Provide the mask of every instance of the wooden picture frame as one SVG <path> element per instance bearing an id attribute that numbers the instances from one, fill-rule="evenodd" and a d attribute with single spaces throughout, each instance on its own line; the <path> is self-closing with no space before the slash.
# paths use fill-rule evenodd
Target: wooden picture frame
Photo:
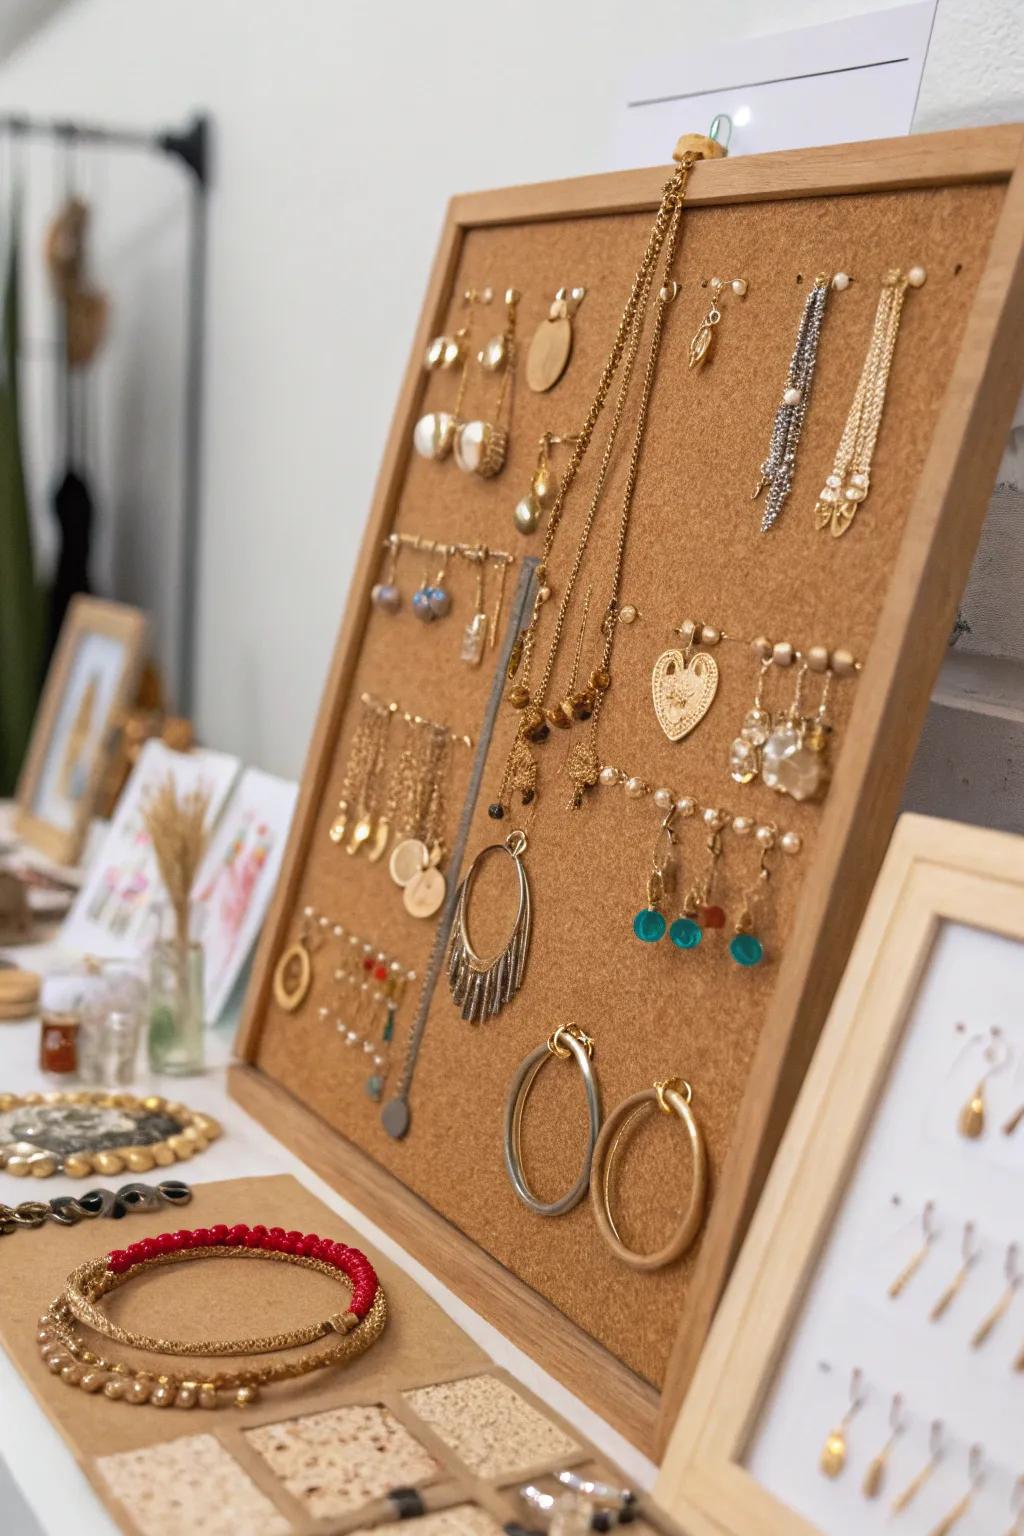
<path id="1" fill-rule="evenodd" d="M 845 736 L 842 757 L 815 835 L 815 857 L 800 894 L 801 910 L 812 915 L 787 940 L 695 1264 L 691 1293 L 660 1392 L 298 1098 L 258 1064 L 276 961 L 294 933 L 295 902 L 331 790 L 332 763 L 353 691 L 384 539 L 393 525 L 410 461 L 411 434 L 424 400 L 423 354 L 429 339 L 444 328 L 464 242 L 477 231 L 655 210 L 666 178 L 663 167 L 456 197 L 449 210 L 386 450 L 308 759 L 280 884 L 262 935 L 236 1046 L 243 1063 L 230 1072 L 231 1093 L 333 1184 L 374 1214 L 413 1254 L 648 1453 L 657 1454 L 675 1418 L 840 977 L 899 808 L 900 794 L 969 568 L 1024 372 L 1017 336 L 1024 311 L 1024 130 L 1010 126 L 700 163 L 690 177 L 686 207 L 698 209 L 984 184 L 1003 186 L 1004 195 L 949 383 L 925 452 Z"/>
<path id="2" fill-rule="evenodd" d="M 15 831 L 26 843 L 60 864 L 73 864 L 78 857 L 116 742 L 122 719 L 132 703 L 145 656 L 146 616 L 135 607 L 80 594 L 70 603 L 46 677 L 16 795 Z M 85 647 L 95 647 L 95 669 L 80 689 L 76 667 L 89 664 Z"/>
<path id="3" fill-rule="evenodd" d="M 912 814 L 901 818 L 813 1062 L 666 1451 L 657 1487 L 657 1498 L 693 1536 L 823 1536 L 823 1530 L 762 1486 L 743 1465 L 852 1178 L 902 1044 L 908 1018 L 925 982 L 940 928 L 949 923 L 1024 942 L 1024 838 Z M 816 1465 L 820 1444 L 795 1449 L 826 1490 Z M 846 1380 L 832 1382 L 839 1419 L 845 1407 Z M 913 1529 L 932 1529 L 934 1514 Z M 954 1118 L 947 1115 L 949 1137 L 955 1139 Z M 974 1295 L 975 1308 L 984 1309 L 986 1297 Z M 948 1277 L 932 1273 L 932 1288 Z M 821 1424 L 822 1442 L 831 1424 Z"/>

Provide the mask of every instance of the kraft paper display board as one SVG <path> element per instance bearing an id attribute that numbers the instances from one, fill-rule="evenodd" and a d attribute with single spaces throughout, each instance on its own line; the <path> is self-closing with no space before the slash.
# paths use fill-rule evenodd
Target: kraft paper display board
<path id="1" fill-rule="evenodd" d="M 1006 1132 L 1020 1103 L 1021 977 L 1024 972 L 1024 838 L 918 816 L 902 817 L 813 1062 L 664 1459 L 656 1493 L 692 1536 L 863 1536 L 893 1528 L 892 1503 L 928 1460 L 931 1422 L 942 1421 L 941 1460 L 899 1521 L 905 1530 L 934 1531 L 968 1488 L 969 1447 L 982 1446 L 983 1474 L 963 1529 L 1009 1532 L 1019 1465 L 1020 1377 L 1012 1367 L 1020 1345 L 1020 1311 L 1010 1309 L 980 1346 L 971 1333 L 1005 1292 L 1005 1245 L 1019 1238 L 1020 1184 L 1024 1155 L 1019 1129 Z M 985 1123 L 976 1139 L 959 1134 L 957 1114 L 987 1066 L 984 1046 L 993 1025 L 1011 1050 L 1009 1069 L 992 1073 L 984 1084 Z M 817 1465 L 825 1437 L 846 1411 L 854 1368 L 863 1405 L 846 1428 L 847 1464 L 833 1481 Z M 964 1219 L 972 1220 L 976 1258 L 959 1295 L 937 1320 L 928 1311 L 960 1267 Z M 888 1437 L 891 1394 L 901 1396 L 901 1425 L 874 1499 L 862 1493 L 867 1468 Z M 935 1235 L 926 1257 L 896 1296 L 889 1287 L 921 1246 L 921 1211 L 932 1200 Z"/>
<path id="2" fill-rule="evenodd" d="M 480 793 L 467 802 L 472 754 L 456 754 L 448 843 L 460 808 L 469 820 L 463 865 L 496 836 L 488 814 L 515 723 L 503 702 L 491 740 L 484 730 L 500 647 L 478 671 L 459 663 L 459 638 L 473 601 L 473 572 L 452 566 L 453 615 L 424 629 L 407 608 L 410 592 L 434 571 L 408 553 L 398 566 L 404 611 L 388 616 L 369 601 L 390 530 L 514 551 L 510 594 L 540 543 L 513 530 L 512 508 L 530 487 L 540 434 L 580 429 L 669 174 L 664 168 L 457 197 L 450 206 L 310 751 L 289 849 L 255 964 L 232 1082 L 235 1095 L 498 1325 L 650 1452 L 674 1417 L 838 981 L 883 855 L 1024 374 L 1017 338 L 1024 308 L 1022 130 L 1007 127 L 701 163 L 692 173 L 674 271 L 681 288 L 668 312 L 619 595 L 641 618 L 618 634 L 600 741 L 601 759 L 643 779 L 802 834 L 802 854 L 777 863 L 763 929 L 769 961 L 743 974 L 725 955 L 728 928 L 688 955 L 633 939 L 658 822 L 651 801 L 599 786 L 571 813 L 561 733 L 542 747 L 540 793 L 526 820 L 534 928 L 522 993 L 495 1019 L 476 1029 L 461 1022 L 442 977 L 433 994 L 410 1093 L 407 1137 L 392 1141 L 364 1090 L 365 1066 L 317 1012 L 331 997 L 331 956 L 315 957 L 311 995 L 293 1015 L 274 1003 L 271 977 L 308 904 L 424 975 L 437 934 L 406 914 L 385 867 L 351 857 L 328 839 L 363 690 L 484 740 Z M 587 1029 L 605 1107 L 671 1073 L 688 1077 L 711 1159 L 711 1204 L 703 1237 L 682 1262 L 646 1276 L 625 1269 L 600 1240 L 587 1203 L 554 1221 L 520 1206 L 503 1170 L 503 1102 L 517 1063 L 561 1022 Z M 651 666 L 687 616 L 735 635 L 848 648 L 865 663 L 857 681 L 837 682 L 832 693 L 835 773 L 824 804 L 802 804 L 729 779 L 728 748 L 753 700 L 756 668 L 747 647 L 722 643 L 719 692 L 705 721 L 680 745 L 664 739 L 650 705 Z M 497 296 L 476 324 L 474 344 L 501 329 L 505 286 L 520 288 L 519 331 L 524 351 L 558 287 L 585 286 L 568 372 L 546 396 L 514 387 L 508 464 L 488 483 L 412 453 L 412 426 L 424 411 L 451 407 L 455 381 L 421 369 L 428 339 L 461 323 L 454 296 L 487 283 Z M 813 516 L 862 365 L 884 271 L 921 263 L 928 281 L 907 296 L 868 499 L 843 540 L 815 531 Z M 762 538 L 752 492 L 765 453 L 808 283 L 842 269 L 854 282 L 830 297 L 792 495 L 776 530 Z M 664 1243 L 685 1196 L 682 1150 L 668 1123 L 648 1124 L 623 1163 L 623 1218 L 635 1247 Z M 544 1198 L 570 1187 L 578 1171 L 584 1120 L 582 1095 L 553 1070 L 539 1080 L 524 1126 L 525 1159 Z M 633 411 L 631 406 L 582 578 L 604 610 Z M 548 579 L 556 595 L 565 579 L 605 438 L 600 424 L 555 543 Z M 710 277 L 747 279 L 746 297 L 725 296 L 713 361 L 690 371 L 687 346 L 706 312 Z M 753 847 L 729 843 L 716 896 L 732 919 L 757 863 Z M 474 373 L 463 415 L 488 414 L 497 386 Z M 414 1006 L 404 1004 L 385 1101 L 402 1065 Z M 475 936 L 484 950 L 507 916 L 487 913 L 474 905 Z M 683 881 L 700 869 L 701 838 L 682 828 Z M 792 677 L 771 678 L 770 708 L 788 705 Z M 569 619 L 571 655 L 581 616 L 578 602 Z"/>

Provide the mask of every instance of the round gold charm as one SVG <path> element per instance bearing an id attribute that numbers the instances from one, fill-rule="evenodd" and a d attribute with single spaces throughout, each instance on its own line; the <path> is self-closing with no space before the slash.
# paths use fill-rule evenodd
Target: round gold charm
<path id="1" fill-rule="evenodd" d="M 528 386 L 533 392 L 544 393 L 551 389 L 561 378 L 569 362 L 572 348 L 572 326 L 568 317 L 561 317 L 542 321 L 532 339 L 527 353 L 525 371 Z"/>
<path id="2" fill-rule="evenodd" d="M 389 872 L 392 879 L 397 885 L 404 887 L 425 871 L 429 863 L 429 857 L 426 845 L 420 839 L 408 838 L 397 843 L 392 851 L 389 862 Z"/>
<path id="3" fill-rule="evenodd" d="M 405 887 L 403 893 L 403 904 L 410 915 L 419 918 L 429 918 L 436 914 L 444 902 L 447 887 L 445 878 L 436 867 L 429 867 L 413 878 Z"/>
<path id="4" fill-rule="evenodd" d="M 311 984 L 312 970 L 310 953 L 303 942 L 297 941 L 282 954 L 274 970 L 273 983 L 274 998 L 280 1008 L 289 1013 L 294 1012 L 306 998 Z"/>

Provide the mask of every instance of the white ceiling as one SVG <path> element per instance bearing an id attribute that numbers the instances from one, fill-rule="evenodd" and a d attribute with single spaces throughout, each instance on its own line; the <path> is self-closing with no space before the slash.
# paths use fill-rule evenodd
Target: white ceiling
<path id="1" fill-rule="evenodd" d="M 0 60 L 6 59 L 36 31 L 47 23 L 57 11 L 67 4 L 70 0 L 3 0 L 0 4 Z"/>

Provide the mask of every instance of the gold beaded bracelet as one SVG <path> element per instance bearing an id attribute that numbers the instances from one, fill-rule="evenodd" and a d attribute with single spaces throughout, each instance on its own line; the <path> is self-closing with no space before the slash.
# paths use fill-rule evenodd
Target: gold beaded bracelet
<path id="1" fill-rule="evenodd" d="M 43 1178 L 59 1173 L 76 1178 L 150 1172 L 156 1167 L 169 1167 L 206 1149 L 222 1132 L 217 1120 L 157 1095 L 139 1097 L 129 1093 L 77 1090 L 0 1094 L 0 1116 L 23 1109 L 36 1110 L 44 1121 L 48 1110 L 53 1110 L 54 1129 L 66 1143 L 68 1131 L 60 1122 L 61 1110 L 74 1109 L 118 1110 L 135 1117 L 159 1115 L 176 1124 L 179 1130 L 158 1140 L 91 1151 L 84 1145 L 75 1151 L 63 1153 L 46 1146 L 44 1141 L 22 1139 L 0 1142 L 0 1168 L 14 1176 Z M 33 1129 L 33 1135 L 45 1138 L 45 1128 Z"/>

